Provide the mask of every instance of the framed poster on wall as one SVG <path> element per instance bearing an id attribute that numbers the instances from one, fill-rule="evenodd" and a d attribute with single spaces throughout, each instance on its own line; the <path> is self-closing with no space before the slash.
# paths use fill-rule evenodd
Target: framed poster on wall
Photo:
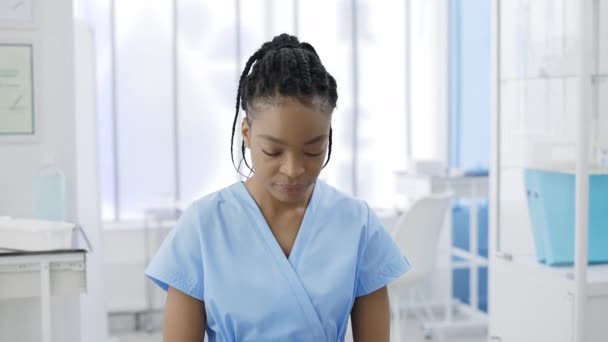
<path id="1" fill-rule="evenodd" d="M 33 44 L 5 43 L 0 43 L 0 136 L 33 136 L 36 134 L 34 96 L 34 49 Z"/>
<path id="2" fill-rule="evenodd" d="M 0 28 L 25 29 L 33 29 L 37 28 L 36 21 L 37 12 L 36 7 L 37 9 L 36 2 L 39 0 L 0 0 Z"/>

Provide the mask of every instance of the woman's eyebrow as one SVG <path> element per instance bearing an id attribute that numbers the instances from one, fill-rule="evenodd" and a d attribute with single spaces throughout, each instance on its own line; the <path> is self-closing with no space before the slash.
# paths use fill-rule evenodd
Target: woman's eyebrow
<path id="1" fill-rule="evenodd" d="M 287 142 L 278 138 L 265 134 L 260 134 L 257 136 L 278 144 L 283 145 L 287 145 Z M 319 142 L 324 140 L 328 136 L 326 135 L 321 135 L 316 137 L 305 142 L 304 145 L 311 145 Z"/>

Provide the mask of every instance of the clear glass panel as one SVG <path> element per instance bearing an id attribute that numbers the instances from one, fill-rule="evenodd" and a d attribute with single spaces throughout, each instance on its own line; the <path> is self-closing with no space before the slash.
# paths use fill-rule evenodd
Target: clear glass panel
<path id="1" fill-rule="evenodd" d="M 527 89 L 525 81 L 511 80 L 501 85 L 500 116 L 500 164 L 499 191 L 500 197 L 498 202 L 499 208 L 499 249 L 513 253 L 530 253 L 534 250 L 531 241 L 530 228 L 525 196 L 522 167 L 525 163 L 526 155 L 526 143 L 523 138 L 525 130 L 524 119 L 527 102 Z"/>
<path id="2" fill-rule="evenodd" d="M 376 6 L 370 1 L 360 3 L 358 25 L 360 39 L 358 44 L 359 64 L 359 101 L 360 111 L 358 135 L 359 145 L 358 172 L 361 176 L 358 180 L 358 195 L 376 206 L 391 207 L 394 203 L 394 171 L 405 168 L 406 157 L 405 120 L 405 61 L 405 3 L 401 1 L 389 1 Z"/>
<path id="3" fill-rule="evenodd" d="M 352 169 L 353 165 L 352 145 L 353 139 L 353 76 L 352 44 L 351 23 L 351 2 L 346 0 L 331 2 L 321 0 L 299 1 L 299 32 L 300 40 L 308 42 L 314 46 L 327 70 L 335 77 L 338 87 L 338 105 L 332 116 L 333 137 L 332 156 L 328 165 L 322 172 L 320 178 L 325 180 L 332 185 L 347 193 L 352 193 L 353 189 Z"/>
<path id="4" fill-rule="evenodd" d="M 575 55 L 576 51 L 574 46 L 576 29 L 573 16 L 568 14 L 575 10 L 576 0 L 513 0 L 500 2 L 500 43 L 501 47 L 500 74 L 501 79 L 506 80 L 522 78 L 539 78 L 568 76 L 574 76 L 576 66 Z"/>
<path id="5" fill-rule="evenodd" d="M 119 177 L 121 219 L 133 219 L 141 217 L 145 208 L 152 204 L 172 198 L 174 193 L 173 130 L 169 129 L 173 124 L 171 34 L 172 0 L 115 1 L 115 17 L 117 69 L 117 81 L 116 96 L 117 110 Z"/>
<path id="6" fill-rule="evenodd" d="M 593 138 L 595 143 L 592 147 L 592 164 L 596 165 L 602 173 L 608 173 L 608 42 L 608 12 L 608 0 L 596 0 L 595 21 L 596 26 L 595 29 L 598 36 L 596 50 L 596 67 L 598 75 L 595 81 L 596 88 L 594 94 L 594 123 L 592 126 Z"/>
<path id="7" fill-rule="evenodd" d="M 515 255 L 536 256 L 533 234 L 534 229 L 530 215 L 529 188 L 526 184 L 528 175 L 535 170 L 572 173 L 575 169 L 576 127 L 577 113 L 576 102 L 577 90 L 575 37 L 576 29 L 573 16 L 566 14 L 576 11 L 576 0 L 526 0 L 510 1 L 502 0 L 500 4 L 499 50 L 500 60 L 499 83 L 499 147 L 498 250 Z"/>
<path id="8" fill-rule="evenodd" d="M 181 202 L 189 203 L 198 198 L 228 185 L 237 180 L 236 173 L 230 160 L 230 140 L 232 120 L 234 116 L 237 87 L 240 70 L 237 70 L 235 30 L 236 10 L 235 1 L 201 1 L 189 0 L 180 2 L 179 13 L 179 51 L 178 56 L 179 74 L 179 129 Z M 238 163 L 239 152 L 235 150 L 235 159 Z"/>

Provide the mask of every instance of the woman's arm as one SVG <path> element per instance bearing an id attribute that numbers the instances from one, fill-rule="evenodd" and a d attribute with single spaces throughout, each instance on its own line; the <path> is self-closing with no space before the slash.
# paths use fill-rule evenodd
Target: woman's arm
<path id="1" fill-rule="evenodd" d="M 390 312 L 387 288 L 382 286 L 382 288 L 364 296 L 356 298 L 353 308 L 351 312 L 351 317 L 353 336 L 355 342 L 374 342 L 389 341 L 390 337 Z"/>
<path id="2" fill-rule="evenodd" d="M 186 341 L 198 342 L 203 341 L 206 324 L 206 316 L 204 302 L 190 296 L 174 288 L 169 287 L 166 301 L 164 323 L 164 334 L 163 339 L 165 342 Z"/>

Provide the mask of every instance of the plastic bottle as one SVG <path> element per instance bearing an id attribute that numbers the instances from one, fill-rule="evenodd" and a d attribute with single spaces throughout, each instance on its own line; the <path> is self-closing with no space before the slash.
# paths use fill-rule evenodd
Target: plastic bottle
<path id="1" fill-rule="evenodd" d="M 61 169 L 54 164 L 54 155 L 50 153 L 45 156 L 43 166 L 35 173 L 33 181 L 33 200 L 34 198 L 33 214 L 34 218 L 43 220 L 60 221 L 65 221 L 66 195 L 65 175 Z"/>

